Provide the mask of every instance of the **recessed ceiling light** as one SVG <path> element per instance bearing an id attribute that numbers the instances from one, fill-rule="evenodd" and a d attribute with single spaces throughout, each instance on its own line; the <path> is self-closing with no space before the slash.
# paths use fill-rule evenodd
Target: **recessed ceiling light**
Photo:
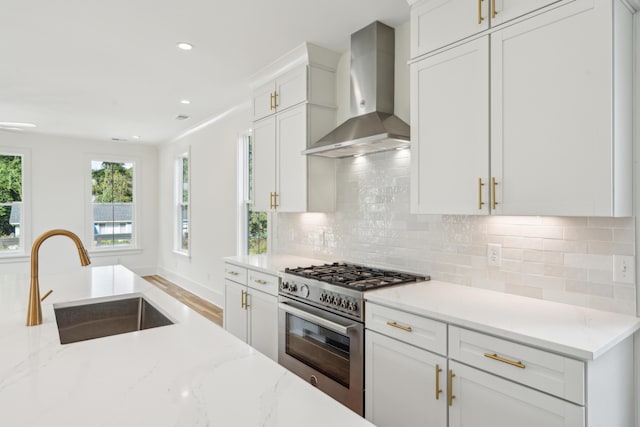
<path id="1" fill-rule="evenodd" d="M 0 122 L 0 126 L 4 127 L 25 128 L 32 128 L 36 127 L 36 125 L 32 123 L 18 122 Z"/>
<path id="2" fill-rule="evenodd" d="M 193 45 L 189 43 L 185 42 L 179 42 L 177 45 L 178 48 L 184 50 L 191 50 L 193 49 Z"/>
<path id="3" fill-rule="evenodd" d="M 139 135 L 133 135 L 132 138 L 137 140 L 141 138 Z"/>
<path id="4" fill-rule="evenodd" d="M 127 142 L 127 139 L 114 137 L 110 139 L 112 139 L 112 141 L 121 142 Z"/>
<path id="5" fill-rule="evenodd" d="M 180 101 L 181 104 L 185 104 L 186 105 L 190 104 L 190 101 L 186 99 L 184 99 Z"/>
<path id="6" fill-rule="evenodd" d="M 175 116 L 176 121 L 177 120 L 185 120 L 190 118 L 190 116 L 182 114 Z"/>

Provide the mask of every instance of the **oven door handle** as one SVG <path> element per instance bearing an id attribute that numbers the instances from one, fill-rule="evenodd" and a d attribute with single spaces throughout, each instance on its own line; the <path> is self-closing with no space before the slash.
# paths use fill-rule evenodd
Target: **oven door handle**
<path id="1" fill-rule="evenodd" d="M 281 302 L 279 304 L 279 308 L 284 311 L 300 318 L 314 323 L 325 328 L 333 331 L 340 334 L 344 335 L 348 335 L 348 330 L 358 325 L 357 324 L 343 325 L 339 324 L 297 308 L 285 303 Z"/>

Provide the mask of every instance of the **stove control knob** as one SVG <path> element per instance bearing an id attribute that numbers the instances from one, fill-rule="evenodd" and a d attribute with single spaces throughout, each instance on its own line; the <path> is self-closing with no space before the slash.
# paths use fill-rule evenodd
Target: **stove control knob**
<path id="1" fill-rule="evenodd" d="M 350 302 L 348 306 L 348 310 L 353 311 L 357 311 L 357 306 L 355 302 Z"/>
<path id="2" fill-rule="evenodd" d="M 348 305 L 348 301 L 345 299 L 343 299 L 340 304 L 341 309 L 342 308 L 345 308 L 346 309 Z"/>
<path id="3" fill-rule="evenodd" d="M 289 286 L 289 291 L 292 292 L 296 292 L 297 290 L 297 285 L 295 283 L 291 283 Z"/>
<path id="4" fill-rule="evenodd" d="M 319 297 L 319 301 L 322 302 L 324 302 L 326 299 L 327 295 L 324 293 L 322 293 Z"/>
<path id="5" fill-rule="evenodd" d="M 303 284 L 300 288 L 300 293 L 302 297 L 307 298 L 309 295 L 309 290 L 308 286 Z"/>
<path id="6" fill-rule="evenodd" d="M 342 300 L 340 299 L 342 298 L 336 297 L 333 299 L 333 303 L 335 306 L 339 306 L 340 305 Z"/>
<path id="7" fill-rule="evenodd" d="M 284 290 L 288 289 L 288 283 L 286 282 L 281 282 L 280 287 L 281 290 Z"/>

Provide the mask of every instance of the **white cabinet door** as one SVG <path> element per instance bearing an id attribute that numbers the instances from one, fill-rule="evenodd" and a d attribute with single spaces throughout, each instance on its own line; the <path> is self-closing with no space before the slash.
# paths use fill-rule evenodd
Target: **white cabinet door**
<path id="1" fill-rule="evenodd" d="M 277 362 L 278 354 L 278 314 L 277 297 L 255 290 L 251 290 L 248 297 L 249 311 L 249 344 L 253 347 L 273 360 Z"/>
<path id="2" fill-rule="evenodd" d="M 497 214 L 514 215 L 614 216 L 612 201 L 614 194 L 613 168 L 612 95 L 612 35 L 604 1 L 579 0 L 493 33 L 491 41 L 492 59 L 491 170 L 497 182 Z"/>
<path id="3" fill-rule="evenodd" d="M 255 211 L 270 211 L 272 200 L 271 194 L 276 191 L 276 121 L 275 117 L 270 117 L 259 122 L 255 122 L 253 128 L 253 207 Z"/>
<path id="4" fill-rule="evenodd" d="M 297 104 L 301 103 L 307 100 L 307 66 L 303 65 L 293 69 L 278 78 L 276 81 L 275 106 L 277 111 L 282 111 Z"/>
<path id="5" fill-rule="evenodd" d="M 365 404 L 366 418 L 379 427 L 411 427 L 416 426 L 443 427 L 447 426 L 447 417 L 446 358 L 431 353 L 366 329 L 365 346 Z"/>
<path id="6" fill-rule="evenodd" d="M 247 310 L 242 306 L 243 296 L 243 292 L 246 292 L 247 287 L 226 279 L 225 280 L 225 297 L 224 320 L 224 326 L 226 330 L 240 339 L 246 342 L 248 338 L 247 331 L 248 322 L 247 317 Z"/>
<path id="7" fill-rule="evenodd" d="M 411 183 L 411 213 L 450 214 L 488 214 L 489 135 L 489 40 L 486 36 L 412 64 L 411 69 L 412 104 L 411 109 Z"/>
<path id="8" fill-rule="evenodd" d="M 491 10 L 491 25 L 495 26 L 506 22 L 524 15 L 551 4 L 559 2 L 561 0 L 528 0 L 524 1 L 520 0 L 492 0 L 492 4 L 495 5 Z"/>
<path id="9" fill-rule="evenodd" d="M 585 427 L 585 415 L 584 408 L 562 400 L 461 364 L 449 360 L 449 369 L 453 372 L 452 393 L 455 397 L 449 409 L 449 427 L 514 427 Z"/>
<path id="10" fill-rule="evenodd" d="M 300 154 L 307 147 L 307 105 L 302 105 L 293 109 L 280 113 L 276 116 L 277 154 L 278 158 L 277 177 L 277 211 L 282 212 L 305 212 L 307 208 L 307 156 Z"/>
<path id="11" fill-rule="evenodd" d="M 271 81 L 268 83 L 261 86 L 253 91 L 252 100 L 252 107 L 253 121 L 259 120 L 271 114 L 275 113 L 275 104 L 273 99 L 275 92 L 275 81 Z"/>
<path id="12" fill-rule="evenodd" d="M 428 52 L 458 41 L 489 28 L 489 6 L 490 0 L 475 1 L 465 0 L 427 0 L 412 9 L 411 16 L 411 57 L 416 57 Z"/>

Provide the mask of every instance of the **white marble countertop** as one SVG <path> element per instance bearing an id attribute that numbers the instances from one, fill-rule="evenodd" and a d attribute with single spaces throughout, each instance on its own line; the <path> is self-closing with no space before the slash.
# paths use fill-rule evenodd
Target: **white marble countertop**
<path id="1" fill-rule="evenodd" d="M 298 267 L 303 267 L 313 265 L 321 265 L 329 262 L 327 261 L 282 254 L 272 255 L 262 254 L 260 255 L 246 255 L 225 257 L 224 261 L 238 266 L 251 268 L 265 273 L 272 274 L 282 271 L 287 267 L 293 268 Z"/>
<path id="2" fill-rule="evenodd" d="M 371 426 L 370 423 L 190 309 L 121 266 L 79 268 L 67 274 L 40 276 L 41 291 L 55 290 L 43 303 L 43 325 L 25 327 L 29 283 L 27 274 L 0 274 L 0 426 L 7 426 L 168 426 L 356 426 Z M 64 345 L 60 344 L 53 309 L 55 303 L 102 297 L 110 297 L 138 292 L 174 321 L 173 325 Z"/>
<path id="3" fill-rule="evenodd" d="M 437 281 L 428 281 L 419 283 L 385 288 L 365 293 L 365 299 L 370 302 L 380 304 L 463 327 L 560 353 L 583 360 L 591 360 L 595 359 L 632 334 L 640 328 L 640 318 L 565 304 L 546 301 Z"/>

